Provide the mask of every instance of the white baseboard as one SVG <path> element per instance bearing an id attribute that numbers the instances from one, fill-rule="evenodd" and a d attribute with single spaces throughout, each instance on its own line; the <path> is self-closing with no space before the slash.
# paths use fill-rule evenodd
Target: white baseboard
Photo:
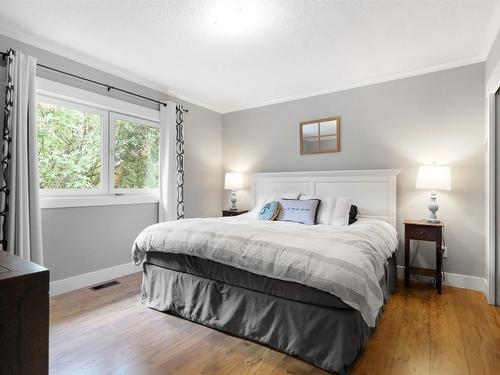
<path id="1" fill-rule="evenodd" d="M 133 262 L 124 264 L 103 269 L 84 274 L 79 275 L 72 277 L 51 282 L 50 285 L 50 295 L 53 296 L 57 295 L 81 288 L 90 286 L 114 279 L 123 276 L 142 271 L 142 266 L 135 266 Z"/>
<path id="2" fill-rule="evenodd" d="M 142 270 L 142 266 L 135 266 L 132 262 L 124 264 L 68 278 L 55 281 L 50 283 L 50 295 L 53 296 L 57 295 L 81 288 L 87 287 L 140 271 Z M 454 287 L 469 289 L 479 291 L 486 295 L 488 291 L 487 282 L 485 278 L 451 273 L 445 273 L 445 278 L 444 285 L 448 285 Z M 404 279 L 404 266 L 397 266 L 398 278 Z M 425 279 L 425 276 L 419 276 Z"/>
<path id="3" fill-rule="evenodd" d="M 484 278 L 472 276 L 450 273 L 445 273 L 445 279 L 443 284 L 454 287 L 474 290 L 482 292 L 486 297 L 488 291 L 487 280 Z M 397 266 L 398 278 L 403 279 L 404 277 L 404 266 Z M 418 276 L 424 279 L 430 279 L 430 277 L 422 276 Z"/>

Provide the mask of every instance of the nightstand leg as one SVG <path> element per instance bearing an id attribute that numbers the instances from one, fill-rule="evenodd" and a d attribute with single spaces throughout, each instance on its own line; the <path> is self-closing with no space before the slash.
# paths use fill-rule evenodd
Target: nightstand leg
<path id="1" fill-rule="evenodd" d="M 405 286 L 407 289 L 410 285 L 410 268 L 409 270 L 410 264 L 410 242 L 409 238 L 405 236 Z"/>
<path id="2" fill-rule="evenodd" d="M 436 283 L 438 294 L 441 294 L 442 288 L 442 253 L 441 238 L 440 241 L 436 243 Z"/>

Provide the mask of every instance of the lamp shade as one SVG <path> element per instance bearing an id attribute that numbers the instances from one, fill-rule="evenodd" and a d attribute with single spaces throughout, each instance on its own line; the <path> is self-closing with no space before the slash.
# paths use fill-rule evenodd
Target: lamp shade
<path id="1" fill-rule="evenodd" d="M 233 172 L 229 172 L 225 174 L 225 183 L 224 188 L 227 189 L 233 190 L 242 189 L 243 187 L 243 176 L 241 173 Z"/>
<path id="2" fill-rule="evenodd" d="M 416 189 L 441 190 L 451 190 L 451 175 L 449 166 L 424 165 L 419 167 L 416 184 Z"/>

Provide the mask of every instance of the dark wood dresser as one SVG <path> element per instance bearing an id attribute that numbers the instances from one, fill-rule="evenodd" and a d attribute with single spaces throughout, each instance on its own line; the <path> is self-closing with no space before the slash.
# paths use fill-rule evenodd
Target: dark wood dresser
<path id="1" fill-rule="evenodd" d="M 0 375 L 29 375 L 48 374 L 48 346 L 49 324 L 49 272 L 46 268 L 12 255 L 0 249 Z"/>

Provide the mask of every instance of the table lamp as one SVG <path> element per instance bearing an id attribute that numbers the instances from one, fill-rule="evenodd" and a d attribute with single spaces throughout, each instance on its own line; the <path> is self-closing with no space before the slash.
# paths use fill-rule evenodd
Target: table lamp
<path id="1" fill-rule="evenodd" d="M 230 210 L 235 211 L 237 210 L 236 203 L 237 200 L 236 195 L 236 190 L 244 188 L 243 187 L 243 176 L 241 173 L 233 172 L 229 172 L 225 174 L 225 183 L 224 188 L 227 190 L 232 190 L 231 197 L 231 205 Z"/>
<path id="2" fill-rule="evenodd" d="M 430 201 L 428 207 L 431 213 L 430 217 L 426 219 L 427 222 L 432 223 L 440 223 L 440 221 L 437 217 L 436 213 L 439 207 L 437 200 L 437 195 L 436 190 L 451 190 L 451 179 L 450 166 L 426 165 L 419 166 L 416 184 L 416 188 L 419 189 L 431 190 Z"/>

